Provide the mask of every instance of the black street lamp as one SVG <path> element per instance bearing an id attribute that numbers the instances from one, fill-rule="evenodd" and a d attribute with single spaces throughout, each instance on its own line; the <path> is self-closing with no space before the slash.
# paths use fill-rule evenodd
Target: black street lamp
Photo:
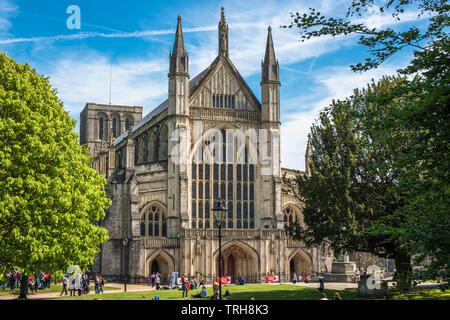
<path id="1" fill-rule="evenodd" d="M 219 300 L 222 300 L 221 288 L 222 266 L 221 245 L 221 236 L 222 238 L 221 231 L 222 223 L 224 222 L 227 212 L 227 208 L 222 205 L 220 199 L 219 200 L 216 204 L 216 206 L 212 209 L 215 221 L 217 222 L 219 229 L 219 234 L 218 232 L 219 240 Z"/>
<path id="2" fill-rule="evenodd" d="M 122 240 L 123 247 L 122 254 L 123 267 L 124 279 L 124 292 L 127 292 L 127 279 L 126 275 L 125 260 L 125 248 L 127 247 L 128 241 L 127 237 L 124 237 Z"/>

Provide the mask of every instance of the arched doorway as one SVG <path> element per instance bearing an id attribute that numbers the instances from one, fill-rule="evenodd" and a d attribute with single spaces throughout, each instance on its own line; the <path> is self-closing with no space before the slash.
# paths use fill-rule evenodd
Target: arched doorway
<path id="1" fill-rule="evenodd" d="M 294 274 L 292 273 L 297 272 L 295 268 L 295 263 L 293 259 L 291 259 L 290 262 L 290 274 Z"/>
<path id="2" fill-rule="evenodd" d="M 230 276 L 233 284 L 241 277 L 239 276 L 244 276 L 246 282 L 257 282 L 256 274 L 258 273 L 258 256 L 251 248 L 244 244 L 236 242 L 224 246 L 222 250 L 222 276 Z M 218 252 L 216 252 L 216 272 L 219 273 L 219 265 Z"/>
<path id="3" fill-rule="evenodd" d="M 147 273 L 146 277 L 150 277 L 151 273 L 159 273 L 161 277 L 161 284 L 165 284 L 169 283 L 172 272 L 174 271 L 173 262 L 167 254 L 161 250 L 159 250 L 150 256 L 147 262 Z"/>
<path id="4" fill-rule="evenodd" d="M 232 276 L 232 281 L 236 281 L 236 279 L 234 279 L 235 275 L 234 274 L 234 258 L 232 254 L 231 254 L 228 256 L 226 269 L 228 274 Z"/>
<path id="5" fill-rule="evenodd" d="M 312 266 L 311 259 L 303 250 L 299 249 L 293 254 L 289 260 L 289 264 L 290 272 L 291 276 L 294 271 L 297 275 L 297 276 L 301 275 L 302 277 L 308 274 L 311 274 L 312 270 Z"/>
<path id="6" fill-rule="evenodd" d="M 156 259 L 152 261 L 150 268 L 150 271 L 153 275 L 153 273 L 157 273 L 161 271 L 160 268 L 158 261 Z"/>

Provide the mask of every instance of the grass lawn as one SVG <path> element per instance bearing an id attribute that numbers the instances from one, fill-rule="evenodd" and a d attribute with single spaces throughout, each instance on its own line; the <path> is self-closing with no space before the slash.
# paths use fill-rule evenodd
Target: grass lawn
<path id="1" fill-rule="evenodd" d="M 390 290 L 391 299 L 396 300 L 450 300 L 450 289 L 443 292 L 438 288 L 422 288 L 414 288 L 410 289 L 407 293 L 401 293 L 394 289 Z"/>
<path id="2" fill-rule="evenodd" d="M 253 298 L 256 300 L 320 300 L 321 294 L 314 291 L 314 288 L 298 286 L 287 284 L 272 285 L 268 284 L 248 284 L 243 286 L 236 286 L 234 285 L 222 287 L 222 295 L 228 288 L 232 295 L 226 298 L 229 300 L 249 300 Z M 160 290 L 133 292 L 107 293 L 95 295 L 81 296 L 72 297 L 68 296 L 48 299 L 55 300 L 90 300 L 98 298 L 105 300 L 153 300 L 156 294 L 162 300 L 209 300 L 213 292 L 212 286 L 207 288 L 208 298 L 203 299 L 190 297 L 191 293 L 196 293 L 200 290 L 193 290 L 189 291 L 189 297 L 182 299 L 182 290 Z M 390 300 L 450 300 L 450 291 L 443 292 L 437 288 L 414 288 L 406 293 L 401 293 L 394 289 L 390 289 Z M 357 295 L 357 289 L 337 290 L 326 289 L 325 292 L 330 300 L 334 298 L 334 293 L 337 291 L 344 300 L 357 300 L 361 299 Z"/>
<path id="3" fill-rule="evenodd" d="M 314 288 L 304 287 L 287 284 L 272 285 L 268 284 L 249 284 L 242 286 L 236 286 L 234 285 L 222 287 L 222 295 L 228 289 L 232 295 L 226 298 L 229 300 L 249 300 L 253 298 L 256 300 L 319 300 L 321 294 L 314 291 Z M 212 287 L 207 287 L 208 298 L 203 299 L 199 298 L 191 298 L 190 293 L 197 293 L 201 290 L 193 290 L 189 291 L 189 297 L 182 299 L 182 290 L 172 290 L 148 291 L 120 293 L 109 293 L 87 296 L 78 296 L 74 297 L 66 296 L 51 299 L 64 300 L 87 300 L 96 298 L 100 298 L 104 300 L 150 300 L 154 299 L 155 295 L 159 295 L 160 300 L 209 300 L 213 293 Z M 338 292 L 344 300 L 353 300 L 358 299 L 357 294 L 357 289 L 340 291 L 334 290 L 325 290 L 329 300 L 333 298 L 335 292 Z"/>
<path id="4" fill-rule="evenodd" d="M 58 284 L 53 284 L 55 285 L 51 285 L 50 289 L 41 290 L 37 290 L 37 294 L 50 293 L 58 292 L 59 294 L 62 290 L 62 285 Z M 9 295 L 11 295 L 11 291 L 9 288 L 3 289 L 0 288 L 0 296 Z M 105 291 L 110 290 L 114 290 L 121 289 L 116 287 L 104 286 L 103 288 Z M 12 294 L 15 295 L 19 295 L 21 289 L 17 288 L 15 288 Z M 91 290 L 93 290 L 95 285 L 91 285 Z M 28 293 L 31 294 L 31 288 Z"/>

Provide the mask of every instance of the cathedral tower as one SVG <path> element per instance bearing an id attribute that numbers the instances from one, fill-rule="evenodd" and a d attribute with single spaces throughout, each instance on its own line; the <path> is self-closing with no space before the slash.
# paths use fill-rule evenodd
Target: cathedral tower
<path id="1" fill-rule="evenodd" d="M 269 26 L 264 60 L 263 60 L 261 65 L 262 71 L 261 89 L 262 119 L 263 121 L 276 122 L 280 122 L 280 92 L 279 69 L 279 62 L 276 60 L 271 31 L 271 27 Z"/>
<path id="2" fill-rule="evenodd" d="M 264 213 L 263 224 L 265 228 L 282 228 L 283 226 L 281 207 L 281 169 L 280 154 L 281 150 L 280 145 L 280 94 L 279 65 L 276 59 L 272 37 L 271 28 L 269 25 L 264 59 L 261 65 L 262 72 L 261 81 L 261 112 L 262 128 L 267 131 L 267 147 L 270 160 L 270 168 L 271 172 L 270 177 L 263 180 L 262 190 L 267 190 L 267 194 L 274 195 L 270 205 L 265 206 Z"/>
<path id="3" fill-rule="evenodd" d="M 178 16 L 178 21 L 173 49 L 170 55 L 170 64 L 168 77 L 169 81 L 168 88 L 168 166 L 168 187 L 167 200 L 168 236 L 173 237 L 177 236 L 181 227 L 187 228 L 188 223 L 188 178 L 187 174 L 188 170 L 188 150 L 187 146 L 189 127 L 189 70 L 188 65 L 189 59 L 188 54 L 185 49 L 181 21 L 181 16 Z"/>

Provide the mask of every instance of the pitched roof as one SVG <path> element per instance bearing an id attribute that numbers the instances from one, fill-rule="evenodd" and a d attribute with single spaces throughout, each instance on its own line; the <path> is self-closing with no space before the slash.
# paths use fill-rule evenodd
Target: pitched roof
<path id="1" fill-rule="evenodd" d="M 202 84 L 203 82 L 214 69 L 221 59 L 223 61 L 231 68 L 237 79 L 243 86 L 248 92 L 250 96 L 258 107 L 261 108 L 260 103 L 247 84 L 243 78 L 237 70 L 233 64 L 230 59 L 224 57 L 218 56 L 209 66 L 192 79 L 189 82 L 189 92 L 191 97 Z M 136 132 L 139 128 L 146 124 L 166 110 L 168 109 L 168 99 L 164 101 L 138 122 L 131 128 L 132 132 Z M 128 136 L 128 131 L 124 131 L 114 142 L 115 147 Z"/>
<path id="2" fill-rule="evenodd" d="M 135 132 L 141 127 L 152 120 L 155 116 L 156 117 L 163 112 L 168 109 L 168 99 L 166 99 L 159 105 L 154 109 L 138 122 L 131 128 L 132 132 Z M 191 80 L 189 81 L 189 85 L 190 91 L 191 93 L 191 90 L 201 78 L 207 69 L 205 69 L 195 77 Z M 114 145 L 116 146 L 128 136 L 128 131 L 124 131 L 116 140 L 115 138 Z"/>

